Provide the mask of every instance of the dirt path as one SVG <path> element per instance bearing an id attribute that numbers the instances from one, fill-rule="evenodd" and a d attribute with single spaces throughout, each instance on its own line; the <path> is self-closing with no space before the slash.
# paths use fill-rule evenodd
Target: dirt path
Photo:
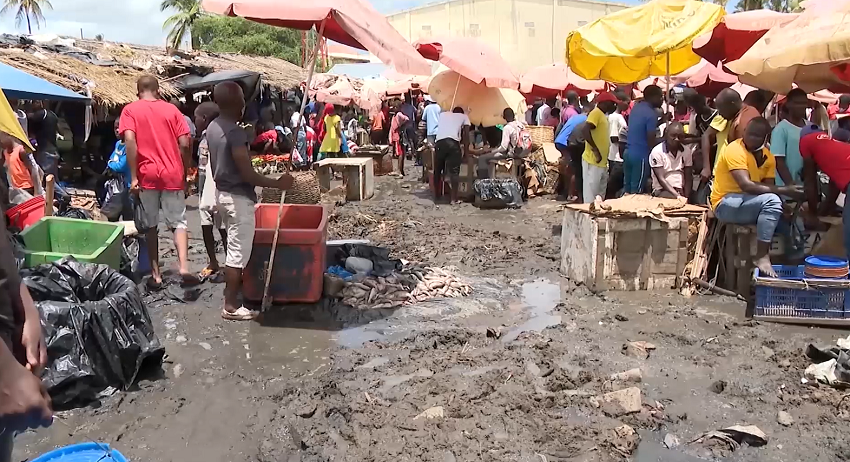
<path id="1" fill-rule="evenodd" d="M 330 222 L 331 237 L 366 238 L 391 249 L 397 257 L 452 267 L 476 288 L 472 298 L 428 302 L 394 311 L 363 312 L 325 303 L 315 307 L 286 307 L 253 324 L 225 323 L 218 316 L 222 286 L 206 285 L 198 302 L 182 303 L 160 294 L 146 298 L 168 353 L 162 376 L 147 376 L 136 389 L 104 397 L 98 405 L 61 413 L 51 429 L 19 435 L 15 455 L 21 461 L 60 445 L 91 440 L 111 443 L 132 460 L 179 461 L 523 461 L 692 460 L 827 461 L 850 459 L 850 446 L 845 437 L 850 405 L 837 406 L 842 395 L 833 389 L 800 384 L 807 361 L 801 353 L 808 343 L 831 344 L 842 332 L 777 326 L 742 321 L 743 305 L 712 296 L 685 299 L 671 292 L 591 294 L 558 277 L 560 211 L 557 203 L 540 198 L 519 211 L 480 211 L 469 205 L 435 207 L 418 183 L 380 177 L 378 196 L 372 201 L 334 206 Z M 704 433 L 737 424 L 756 425 L 769 436 L 768 444 L 759 448 L 745 446 L 734 452 L 718 441 L 688 444 Z M 594 398 L 607 392 L 638 387 L 642 403 L 629 415 Z M 635 368 L 641 371 L 640 383 L 611 382 L 610 375 Z M 652 342 L 648 359 L 622 347 L 632 341 Z M 202 242 L 192 241 L 194 267 L 203 267 Z M 787 411 L 795 421 L 787 428 L 776 421 L 778 411 Z M 682 445 L 668 450 L 662 443 L 668 434 L 675 435 Z M 198 236 L 196 214 L 191 211 L 193 235 Z"/>

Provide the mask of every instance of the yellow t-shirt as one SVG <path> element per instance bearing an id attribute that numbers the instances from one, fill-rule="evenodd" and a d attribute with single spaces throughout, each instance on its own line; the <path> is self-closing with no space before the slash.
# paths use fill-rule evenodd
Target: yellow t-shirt
<path id="1" fill-rule="evenodd" d="M 602 156 L 601 162 L 596 162 L 595 156 L 589 143 L 585 142 L 585 148 L 583 156 L 583 160 L 587 161 L 589 164 L 604 168 L 607 168 L 608 160 L 607 158 L 610 147 L 610 137 L 608 121 L 608 117 L 600 109 L 596 108 L 589 113 L 586 123 L 591 124 L 596 128 L 591 130 L 591 135 Z"/>
<path id="2" fill-rule="evenodd" d="M 341 148 L 341 137 L 338 128 L 341 120 L 339 115 L 329 115 L 324 117 L 325 129 L 325 136 L 320 148 L 320 153 L 333 153 L 340 152 Z"/>
<path id="3" fill-rule="evenodd" d="M 710 127 L 717 130 L 716 140 L 717 144 L 717 153 L 716 158 L 719 158 L 721 154 L 726 148 L 728 144 L 728 138 L 732 123 L 718 114 L 712 120 Z"/>
<path id="4" fill-rule="evenodd" d="M 742 193 L 742 191 L 732 175 L 732 170 L 747 170 L 751 181 L 758 183 L 768 179 L 775 179 L 775 171 L 776 163 L 774 155 L 766 148 L 762 151 L 766 158 L 763 164 L 759 167 L 756 162 L 755 158 L 745 147 L 742 140 L 738 140 L 727 146 L 722 153 L 718 152 L 714 173 L 714 180 L 710 200 L 712 210 L 727 194 Z"/>

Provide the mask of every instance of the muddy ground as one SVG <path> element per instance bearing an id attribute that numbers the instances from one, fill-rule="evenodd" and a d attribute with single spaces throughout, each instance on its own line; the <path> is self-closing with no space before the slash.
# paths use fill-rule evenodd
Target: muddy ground
<path id="1" fill-rule="evenodd" d="M 233 323 L 220 320 L 221 286 L 206 284 L 198 301 L 184 304 L 171 296 L 177 289 L 145 296 L 168 353 L 162 371 L 146 371 L 137 388 L 107 396 L 89 407 L 59 412 L 52 428 L 18 436 L 15 460 L 27 460 L 60 445 L 95 440 L 112 444 L 133 461 L 606 461 L 610 460 L 661 461 L 833 461 L 850 459 L 850 404 L 839 391 L 800 382 L 808 362 L 802 353 L 808 342 L 827 345 L 846 332 L 765 324 L 743 320 L 744 305 L 734 300 L 702 296 L 686 299 L 673 292 L 592 294 L 558 276 L 560 203 L 537 198 L 518 211 L 481 211 L 469 205 L 435 206 L 422 186 L 413 180 L 381 177 L 376 198 L 365 203 L 331 204 L 330 232 L 331 238 L 367 238 L 391 249 L 396 257 L 453 267 L 476 291 L 466 299 L 437 300 L 397 310 L 363 311 L 325 304 L 277 308 L 257 323 Z M 731 448 L 721 441 L 693 442 L 704 433 L 738 424 L 758 426 L 769 437 L 766 446 Z M 642 400 L 633 414 L 595 399 L 599 394 L 637 386 Z M 199 271 L 205 264 L 196 213 L 191 212 L 193 266 Z M 640 383 L 611 382 L 608 376 L 634 368 L 641 370 Z M 648 358 L 623 346 L 634 340 L 655 345 Z M 794 421 L 788 427 L 777 422 L 777 411 L 788 412 Z M 174 260 L 170 246 L 163 245 L 165 257 Z"/>

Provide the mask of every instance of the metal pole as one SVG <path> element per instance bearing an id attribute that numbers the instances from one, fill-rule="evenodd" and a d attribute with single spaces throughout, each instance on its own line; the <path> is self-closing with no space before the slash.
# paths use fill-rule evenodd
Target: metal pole
<path id="1" fill-rule="evenodd" d="M 666 56 L 666 67 L 665 90 L 665 114 L 669 113 L 669 94 L 670 72 L 670 53 L 671 52 L 667 51 Z"/>

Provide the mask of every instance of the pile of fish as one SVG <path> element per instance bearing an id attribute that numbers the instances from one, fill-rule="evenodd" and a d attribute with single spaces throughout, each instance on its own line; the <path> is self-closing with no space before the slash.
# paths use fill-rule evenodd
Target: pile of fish
<path id="1" fill-rule="evenodd" d="M 367 309 L 396 308 L 405 305 L 409 305 L 440 297 L 456 298 L 469 295 L 473 292 L 471 287 L 447 270 L 435 267 L 412 266 L 386 277 L 368 277 L 356 282 L 348 282 L 336 296 L 342 299 L 342 303 L 356 308 Z"/>

